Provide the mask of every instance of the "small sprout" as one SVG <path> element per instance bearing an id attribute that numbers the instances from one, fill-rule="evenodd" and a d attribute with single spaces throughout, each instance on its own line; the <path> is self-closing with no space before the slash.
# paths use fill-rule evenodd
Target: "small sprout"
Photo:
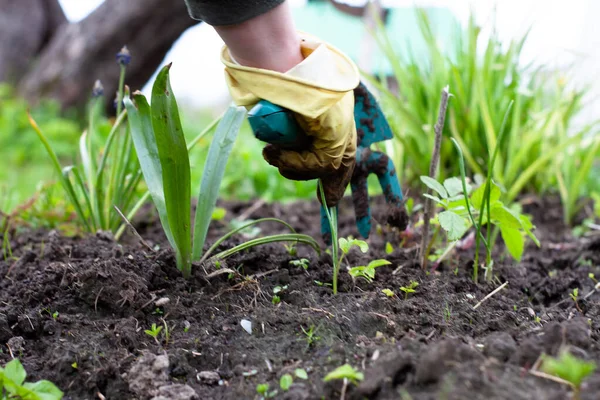
<path id="1" fill-rule="evenodd" d="M 346 364 L 337 368 L 329 373 L 325 376 L 324 381 L 327 382 L 333 380 L 348 379 L 351 383 L 356 384 L 364 379 L 364 374 L 358 371 L 348 364 Z"/>
<path id="2" fill-rule="evenodd" d="M 361 266 L 353 267 L 349 269 L 349 274 L 354 278 L 360 277 L 364 278 L 367 282 L 371 283 L 375 277 L 375 268 L 385 265 L 389 265 L 392 263 L 383 259 L 377 259 L 379 260 L 374 260 L 370 262 L 367 266 Z"/>
<path id="3" fill-rule="evenodd" d="M 575 288 L 569 295 L 574 302 L 577 309 L 578 310 L 581 312 L 583 312 L 580 307 L 578 301 L 578 288 Z"/>
<path id="4" fill-rule="evenodd" d="M 299 368 L 294 371 L 295 376 L 300 379 L 306 380 L 308 379 L 308 375 L 306 371 L 303 369 Z"/>
<path id="5" fill-rule="evenodd" d="M 300 258 L 302 259 L 293 260 L 289 261 L 289 264 L 295 267 L 301 267 L 305 270 L 307 270 L 309 265 L 309 260 L 305 258 Z"/>
<path id="6" fill-rule="evenodd" d="M 211 218 L 214 221 L 221 221 L 225 218 L 226 214 L 226 209 L 225 209 L 221 207 L 215 207 L 212 213 Z"/>
<path id="7" fill-rule="evenodd" d="M 307 343 L 308 346 L 310 346 L 317 341 L 320 340 L 320 337 L 315 335 L 315 330 L 314 326 L 312 326 L 307 330 L 302 326 L 301 325 L 301 329 L 306 337 L 305 339 Z"/>
<path id="8" fill-rule="evenodd" d="M 513 305 L 513 311 L 517 311 L 517 305 Z"/>
<path id="9" fill-rule="evenodd" d="M 126 46 L 123 46 L 121 50 L 117 53 L 116 57 L 117 63 L 123 66 L 127 66 L 131 61 L 131 54 Z"/>
<path id="10" fill-rule="evenodd" d="M 385 252 L 387 255 L 391 254 L 394 250 L 394 249 L 391 243 L 389 242 L 387 242 L 385 248 Z"/>
<path id="11" fill-rule="evenodd" d="M 597 284 L 598 282 L 599 281 L 595 278 L 595 274 L 593 273 L 589 273 L 588 276 L 593 282 Z"/>
<path id="12" fill-rule="evenodd" d="M 333 285 L 329 283 L 325 283 L 317 280 L 314 280 L 314 283 L 318 286 L 322 286 L 320 287 L 327 286 L 331 286 Z"/>
<path id="13" fill-rule="evenodd" d="M 283 286 L 278 286 L 280 285 L 273 287 L 273 293 L 272 304 L 276 305 L 280 303 L 281 302 L 280 293 L 281 293 L 287 289 L 288 287 L 287 285 Z"/>
<path id="14" fill-rule="evenodd" d="M 57 320 L 59 316 L 59 312 L 57 311 L 55 311 L 52 315 L 53 319 L 56 320 Z"/>
<path id="15" fill-rule="evenodd" d="M 458 276 L 459 269 L 457 266 L 453 272 L 455 276 Z"/>
<path id="16" fill-rule="evenodd" d="M 78 369 L 78 364 L 76 361 L 72 363 L 71 366 L 73 369 Z"/>
<path id="17" fill-rule="evenodd" d="M 580 391 L 583 380 L 589 375 L 594 372 L 597 366 L 594 362 L 587 362 L 577 358 L 567 351 L 568 350 L 562 349 L 558 358 L 549 357 L 545 355 L 542 359 L 543 362 L 541 368 L 543 372 L 563 379 L 573 385 L 574 393 L 573 399 L 580 399 Z"/>
<path id="18" fill-rule="evenodd" d="M 284 391 L 288 391 L 291 386 L 293 383 L 293 377 L 289 374 L 284 374 L 280 379 L 280 388 Z"/>
<path id="19" fill-rule="evenodd" d="M 163 328 L 162 326 L 158 326 L 154 323 L 153 322 L 151 329 L 143 331 L 146 333 L 146 334 L 152 337 L 158 342 L 157 338 Z"/>
<path id="20" fill-rule="evenodd" d="M 400 291 L 401 289 L 405 294 L 405 299 L 407 299 L 409 294 L 415 292 L 415 288 L 419 285 L 418 282 L 414 281 L 411 281 L 408 287 L 403 287 L 405 286 L 400 287 Z"/>
<path id="21" fill-rule="evenodd" d="M 447 302 L 445 305 L 444 312 L 444 318 L 446 322 L 448 322 L 450 321 L 452 312 L 450 307 Z"/>
<path id="22" fill-rule="evenodd" d="M 388 297 L 392 297 L 396 294 L 391 290 L 386 288 L 387 289 L 383 289 L 382 292 Z"/>
<path id="23" fill-rule="evenodd" d="M 189 330 L 191 326 L 191 324 L 188 320 L 184 321 L 184 329 L 183 329 L 186 334 Z"/>
<path id="24" fill-rule="evenodd" d="M 362 254 L 367 252 L 369 248 L 368 244 L 364 241 L 355 239 L 351 239 L 339 238 L 339 246 L 342 251 L 344 254 L 348 254 L 351 248 L 353 247 L 357 247 L 361 250 Z"/>
<path id="25" fill-rule="evenodd" d="M 295 257 L 297 254 L 297 249 L 295 244 L 289 244 L 291 245 L 285 244 L 284 245 L 284 246 L 290 256 Z"/>
<path id="26" fill-rule="evenodd" d="M 256 388 L 257 393 L 262 396 L 263 399 L 273 398 L 277 394 L 276 390 L 269 392 L 269 387 L 270 387 L 268 383 L 261 383 L 263 384 L 258 384 Z"/>

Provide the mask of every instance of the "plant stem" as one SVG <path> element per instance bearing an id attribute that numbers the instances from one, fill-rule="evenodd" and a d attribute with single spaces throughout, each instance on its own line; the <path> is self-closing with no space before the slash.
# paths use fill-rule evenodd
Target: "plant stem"
<path id="1" fill-rule="evenodd" d="M 315 251 L 320 252 L 319 247 L 315 240 L 311 236 L 303 234 L 295 234 L 278 234 L 250 240 L 239 245 L 219 253 L 214 256 L 215 259 L 224 259 L 236 253 L 259 245 L 276 242 L 291 242 L 291 241 L 310 245 Z"/>
<path id="2" fill-rule="evenodd" d="M 319 179 L 319 191 L 324 209 L 329 223 L 331 235 L 332 258 L 333 262 L 333 280 L 332 285 L 333 295 L 337 294 L 337 280 L 340 266 L 341 262 L 341 258 L 338 258 L 339 252 L 338 234 L 337 211 L 336 207 L 332 207 L 330 208 L 326 206 L 326 201 L 324 193 L 324 189 L 321 181 Z"/>
<path id="3" fill-rule="evenodd" d="M 434 129 L 435 133 L 434 146 L 430 165 L 429 176 L 434 179 L 437 174 L 438 167 L 441 148 L 441 142 L 442 136 L 448 104 L 449 96 L 449 87 L 447 86 L 442 90 L 442 94 L 437 122 Z M 424 221 L 423 232 L 420 249 L 421 266 L 424 270 L 427 265 L 427 246 L 429 239 L 429 234 L 430 220 L 434 212 L 434 204 L 432 200 L 426 197 L 425 202 Z"/>

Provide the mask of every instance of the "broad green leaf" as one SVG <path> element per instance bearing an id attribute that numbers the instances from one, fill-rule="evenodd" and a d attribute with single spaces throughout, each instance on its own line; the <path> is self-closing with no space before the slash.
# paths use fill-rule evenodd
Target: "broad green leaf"
<path id="1" fill-rule="evenodd" d="M 149 105 L 144 95 L 140 91 L 133 94 L 135 105 L 129 96 L 124 96 L 124 103 L 128 114 L 128 118 L 131 134 L 145 182 L 159 216 L 163 230 L 171 246 L 175 249 L 176 245 L 169 224 L 165 202 L 161 162 L 159 156 L 157 144 L 152 124 L 152 113 Z"/>
<path id="2" fill-rule="evenodd" d="M 217 127 L 209 149 L 203 172 L 195 215 L 192 259 L 196 261 L 202 256 L 203 248 L 214 208 L 218 197 L 221 184 L 225 171 L 228 159 L 247 111 L 244 107 L 230 106 Z"/>
<path id="3" fill-rule="evenodd" d="M 295 376 L 300 379 L 306 380 L 308 379 L 308 375 L 306 371 L 303 369 L 299 368 L 295 370 Z"/>
<path id="4" fill-rule="evenodd" d="M 423 183 L 431 189 L 433 190 L 439 194 L 441 198 L 445 199 L 449 196 L 446 190 L 443 185 L 434 179 L 428 176 L 421 176 L 420 178 Z"/>
<path id="5" fill-rule="evenodd" d="M 186 279 L 191 273 L 191 231 L 190 227 L 191 209 L 191 197 L 190 166 L 187 148 L 181 125 L 177 103 L 170 84 L 169 75 L 170 64 L 161 69 L 152 88 L 152 100 L 151 104 L 152 116 L 152 123 L 161 164 L 165 203 L 168 220 L 175 244 L 177 265 Z"/>
<path id="6" fill-rule="evenodd" d="M 390 261 L 382 259 L 377 259 L 379 260 L 374 260 L 370 262 L 369 261 L 368 268 L 373 268 L 373 269 L 384 265 L 388 265 L 392 264 Z"/>
<path id="7" fill-rule="evenodd" d="M 325 382 L 333 380 L 340 380 L 346 378 L 355 383 L 364 379 L 364 374 L 358 371 L 348 364 L 344 364 L 327 374 L 323 379 Z"/>
<path id="8" fill-rule="evenodd" d="M 7 363 L 4 368 L 4 373 L 5 379 L 10 380 L 14 385 L 21 386 L 25 380 L 27 376 L 26 372 L 19 359 L 14 359 Z"/>
<path id="9" fill-rule="evenodd" d="M 451 177 L 451 178 L 446 179 L 443 184 L 444 187 L 448 193 L 449 197 L 451 197 L 451 198 L 460 194 L 463 192 L 462 182 L 460 178 L 455 177 Z M 467 191 L 470 191 L 471 188 L 469 184 L 467 184 Z"/>
<path id="10" fill-rule="evenodd" d="M 507 227 L 500 225 L 501 235 L 506 246 L 508 250 L 511 255 L 515 260 L 520 261 L 524 250 L 524 237 L 518 229 Z"/>
<path id="11" fill-rule="evenodd" d="M 485 189 L 486 185 L 484 181 L 472 194 L 470 200 L 473 207 L 477 210 L 481 210 L 481 207 L 484 201 Z M 501 193 L 500 187 L 492 181 L 490 187 L 490 204 L 493 204 L 500 199 Z"/>
<path id="12" fill-rule="evenodd" d="M 291 386 L 293 383 L 293 377 L 289 374 L 284 374 L 280 379 L 280 388 L 284 391 L 288 391 Z"/>
<path id="13" fill-rule="evenodd" d="M 364 241 L 355 239 L 348 240 L 344 238 L 339 238 L 338 242 L 340 248 L 344 254 L 348 254 L 348 253 L 353 246 L 359 247 L 362 253 L 366 253 L 367 252 L 369 248 L 368 244 Z"/>
<path id="14" fill-rule="evenodd" d="M 24 386 L 36 395 L 35 400 L 59 400 L 63 398 L 64 393 L 53 383 L 47 380 L 43 380 L 33 383 L 26 383 Z"/>
<path id="15" fill-rule="evenodd" d="M 490 214 L 492 220 L 497 220 L 501 226 L 503 226 L 514 229 L 522 229 L 522 224 L 518 216 L 511 210 L 504 206 L 500 207 L 495 207 L 491 208 Z"/>
<path id="16" fill-rule="evenodd" d="M 457 240 L 461 238 L 469 227 L 465 219 L 457 214 L 451 211 L 442 211 L 438 216 L 439 221 L 441 226 L 447 233 L 449 240 Z"/>

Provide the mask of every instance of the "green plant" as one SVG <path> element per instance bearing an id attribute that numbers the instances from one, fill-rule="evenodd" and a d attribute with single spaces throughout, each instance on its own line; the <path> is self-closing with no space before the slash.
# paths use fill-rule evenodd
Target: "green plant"
<path id="1" fill-rule="evenodd" d="M 269 392 L 270 385 L 267 383 L 257 384 L 256 390 L 259 395 L 261 395 L 261 398 L 264 399 L 274 398 L 277 394 L 277 390 L 272 390 L 274 391 Z"/>
<path id="2" fill-rule="evenodd" d="M 95 151 L 101 140 L 101 123 L 103 108 L 105 103 L 102 85 L 96 81 L 88 112 L 88 126 L 81 136 L 79 142 L 80 163 L 62 167 L 58 158 L 47 137 L 29 113 L 30 123 L 46 150 L 59 177 L 60 182 L 77 214 L 79 221 L 87 231 L 93 233 L 99 230 L 116 232 L 122 223 L 119 213 L 114 211 L 115 207 L 127 214 L 139 197 L 138 186 L 141 178 L 130 135 L 124 123 L 128 113 L 122 110 L 122 102 L 124 90 L 124 81 L 127 62 L 118 61 L 121 69 L 117 101 L 117 116 L 101 148 Z M 119 55 L 128 50 L 123 49 Z"/>
<path id="3" fill-rule="evenodd" d="M 573 301 L 577 309 L 581 312 L 582 312 L 578 302 L 578 288 L 574 288 L 570 294 L 569 295 L 570 297 Z"/>
<path id="4" fill-rule="evenodd" d="M 293 383 L 293 379 L 292 375 L 288 374 L 285 374 L 281 376 L 280 381 L 280 388 L 284 391 L 288 391 L 291 386 Z"/>
<path id="5" fill-rule="evenodd" d="M 597 366 L 596 366 L 595 362 L 588 362 L 579 359 L 574 356 L 566 349 L 562 348 L 558 357 L 551 357 L 545 354 L 542 358 L 541 370 L 546 373 L 560 378 L 568 382 L 572 385 L 574 392 L 573 399 L 577 400 L 580 398 L 581 384 L 587 376 L 594 372 Z"/>
<path id="6" fill-rule="evenodd" d="M 163 329 L 163 327 L 162 326 L 158 326 L 154 323 L 153 322 L 151 329 L 148 329 L 144 331 L 145 333 L 155 339 L 156 340 L 158 344 L 158 336 Z"/>
<path id="7" fill-rule="evenodd" d="M 244 107 L 230 106 L 218 125 L 209 149 L 205 164 L 195 213 L 193 235 L 190 227 L 191 203 L 191 188 L 189 154 L 182 128 L 176 99 L 171 87 L 169 76 L 170 64 L 161 69 L 153 85 L 151 107 L 141 92 L 132 93 L 133 101 L 129 95 L 124 100 L 129 116 L 130 128 L 144 178 L 157 211 L 164 231 L 170 244 L 175 251 L 177 266 L 185 278 L 190 277 L 192 261 L 197 261 L 201 259 L 208 229 L 219 192 L 220 185 L 228 158 L 246 112 Z M 217 255 L 216 259 L 221 259 L 244 249 L 261 244 L 277 241 L 292 241 L 308 243 L 318 250 L 316 242 L 309 236 L 292 233 L 251 240 Z M 241 229 L 233 229 L 234 234 Z"/>
<path id="8" fill-rule="evenodd" d="M 370 262 L 367 266 L 359 266 L 353 267 L 348 270 L 349 274 L 354 278 L 363 277 L 367 282 L 371 283 L 375 277 L 375 268 L 385 265 L 389 265 L 392 263 L 383 259 L 377 259 L 379 260 L 374 260 Z"/>
<path id="9" fill-rule="evenodd" d="M 497 163 L 491 172 L 494 180 L 501 186 L 508 188 L 505 200 L 510 203 L 522 192 L 542 193 L 548 190 L 558 191 L 560 174 L 565 181 L 563 196 L 569 214 L 575 199 L 589 192 L 593 174 L 589 174 L 589 161 L 598 154 L 598 136 L 592 137 L 598 126 L 597 121 L 581 128 L 576 127 L 577 118 L 584 105 L 583 100 L 587 90 L 572 89 L 564 69 L 554 71 L 521 62 L 521 54 L 529 33 L 508 42 L 501 41 L 493 22 L 487 26 L 478 26 L 473 12 L 466 27 L 456 20 L 454 34 L 441 36 L 437 21 L 433 22 L 426 10 L 417 8 L 415 12 L 420 34 L 413 37 L 406 47 L 393 44 L 382 21 L 378 21 L 372 33 L 392 69 L 394 79 L 399 85 L 392 88 L 385 77 L 367 77 L 380 93 L 382 107 L 388 118 L 396 139 L 392 155 L 401 177 L 401 181 L 409 184 L 428 172 L 434 140 L 433 129 L 437 117 L 439 88 L 449 85 L 454 90 L 454 100 L 449 106 L 444 136 L 455 138 L 463 149 L 467 165 L 477 175 L 488 175 L 488 161 L 499 144 Z M 460 174 L 450 143 L 445 142 L 441 149 L 440 181 Z M 500 145 L 497 127 L 501 124 L 510 101 L 514 101 L 506 128 L 507 136 Z M 414 43 L 423 44 L 424 51 L 417 54 Z"/>
<path id="10" fill-rule="evenodd" d="M 280 294 L 288 288 L 288 286 L 287 285 L 283 286 L 280 286 L 278 285 L 273 288 L 273 291 L 272 304 L 276 305 L 280 303 L 281 301 Z"/>
<path id="11" fill-rule="evenodd" d="M 301 379 L 306 380 L 308 379 L 308 375 L 305 369 L 297 368 L 296 370 L 295 368 L 294 374 L 297 378 Z"/>
<path id="12" fill-rule="evenodd" d="M 312 326 L 307 330 L 302 326 L 301 325 L 301 329 L 304 335 L 305 335 L 305 339 L 307 343 L 307 346 L 311 346 L 314 343 L 321 339 L 320 337 L 316 335 L 316 331 L 314 326 Z"/>
<path id="13" fill-rule="evenodd" d="M 304 269 L 305 270 L 307 270 L 309 265 L 309 260 L 305 258 L 300 258 L 302 259 L 293 260 L 289 261 L 289 264 L 295 267 L 300 267 Z"/>
<path id="14" fill-rule="evenodd" d="M 341 380 L 346 379 L 355 385 L 364 379 L 364 374 L 358 371 L 349 364 L 345 364 L 341 366 L 330 372 L 324 377 L 324 381 L 327 382 L 333 380 Z"/>
<path id="15" fill-rule="evenodd" d="M 396 294 L 391 290 L 386 288 L 387 289 L 382 289 L 382 293 L 383 293 L 388 297 L 392 297 Z"/>
<path id="16" fill-rule="evenodd" d="M 414 281 L 410 281 L 409 285 L 405 287 L 405 286 L 400 287 L 400 290 L 404 292 L 405 294 L 405 299 L 407 299 L 409 294 L 414 293 L 416 292 L 416 288 L 419 284 L 418 282 Z"/>
<path id="17" fill-rule="evenodd" d="M 49 400 L 60 400 L 63 396 L 63 392 L 59 389 L 51 382 L 47 380 L 41 380 L 35 383 L 25 382 L 27 374 L 19 359 L 14 359 L 7 363 L 4 368 L 0 368 L 0 399 L 8 399 Z"/>
<path id="18" fill-rule="evenodd" d="M 386 242 L 385 248 L 385 252 L 388 256 L 389 255 L 392 253 L 393 253 L 394 249 L 391 243 L 390 242 Z"/>

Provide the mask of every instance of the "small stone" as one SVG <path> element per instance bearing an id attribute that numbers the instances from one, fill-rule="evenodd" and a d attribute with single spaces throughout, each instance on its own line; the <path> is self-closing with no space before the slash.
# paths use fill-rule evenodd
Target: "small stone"
<path id="1" fill-rule="evenodd" d="M 168 304 L 170 302 L 170 298 L 166 297 L 164 297 L 157 300 L 156 299 L 155 305 L 158 307 Z"/>
<path id="2" fill-rule="evenodd" d="M 247 333 L 251 335 L 252 333 L 252 322 L 246 319 L 242 319 L 240 323 L 242 327 Z"/>
<path id="3" fill-rule="evenodd" d="M 7 343 L 7 344 L 13 352 L 14 353 L 22 352 L 25 350 L 24 345 L 25 345 L 25 341 L 23 337 L 19 336 L 15 336 L 15 337 L 10 338 Z"/>
<path id="4" fill-rule="evenodd" d="M 218 384 L 221 378 L 219 374 L 217 372 L 211 371 L 202 371 L 197 374 L 197 379 L 201 382 L 210 385 L 214 385 Z"/>
<path id="5" fill-rule="evenodd" d="M 502 362 L 504 362 L 508 360 L 516 350 L 517 346 L 511 335 L 505 332 L 500 332 L 498 333 L 494 333 L 485 338 L 484 345 L 484 354 L 488 357 L 492 357 Z"/>

